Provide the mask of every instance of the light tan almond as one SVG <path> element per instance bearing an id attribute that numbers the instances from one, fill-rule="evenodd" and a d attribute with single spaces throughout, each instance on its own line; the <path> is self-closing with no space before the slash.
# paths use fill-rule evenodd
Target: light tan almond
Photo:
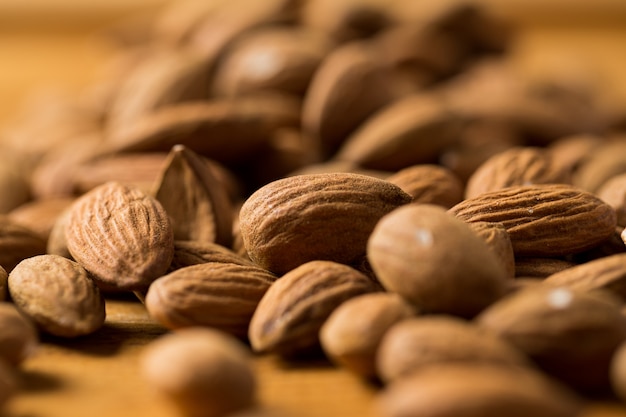
<path id="1" fill-rule="evenodd" d="M 153 280 L 165 273 L 171 262 L 174 250 L 172 226 L 165 210 L 159 202 L 138 189 L 115 182 L 108 182 L 92 190 L 78 199 L 71 207 L 65 234 L 69 251 L 74 259 L 92 274 L 97 284 L 103 288 L 126 290 L 145 290 Z"/>
<path id="2" fill-rule="evenodd" d="M 389 291 L 398 293 L 421 311 L 432 313 L 444 313 L 469 317 L 473 316 L 505 294 L 509 281 L 502 263 L 482 239 L 473 232 L 467 225 L 448 213 L 441 206 L 421 204 L 411 204 L 399 208 L 384 216 L 377 224 L 369 239 L 367 246 L 367 255 L 373 269 L 382 285 Z"/>
<path id="3" fill-rule="evenodd" d="M 417 314 L 416 310 L 402 298 L 396 294 L 384 292 L 376 292 L 357 296 L 346 301 L 334 310 L 325 322 L 320 330 L 319 338 L 323 351 L 332 361 L 356 374 L 370 379 L 376 375 L 376 356 L 381 340 L 390 327 Z"/>
<path id="4" fill-rule="evenodd" d="M 39 341 L 38 333 L 34 323 L 17 309 L 14 304 L 6 302 L 0 302 L 0 341 L 0 360 L 12 366 L 18 366 L 35 351 L 38 345 Z"/>
<path id="5" fill-rule="evenodd" d="M 172 329 L 194 326 L 211 326 L 240 337 L 247 336 L 249 323 L 258 304 L 276 277 L 267 271 L 255 266 L 218 262 L 208 262 L 182 268 L 156 279 L 150 286 L 145 299 L 146 309 L 154 319 L 166 327 Z"/>
<path id="6" fill-rule="evenodd" d="M 566 255 L 591 249 L 612 236 L 616 225 L 616 216 L 613 209 L 593 194 L 572 186 L 557 184 L 539 184 L 524 186 L 513 186 L 497 191 L 482 194 L 474 198 L 465 200 L 450 209 L 450 213 L 467 222 L 485 221 L 502 223 L 508 231 L 516 256 L 533 256 L 546 257 Z"/>
<path id="7" fill-rule="evenodd" d="M 271 352 L 283 355 L 296 355 L 306 353 L 319 348 L 319 331 L 332 312 L 342 303 L 355 296 L 376 291 L 380 288 L 368 277 L 351 267 L 331 261 L 310 261 L 292 270 L 273 283 L 261 300 L 251 320 L 248 337 L 254 350 L 258 352 Z"/>
<path id="8" fill-rule="evenodd" d="M 172 149 L 155 184 L 155 190 L 153 194 L 167 212 L 172 222 L 175 240 L 195 240 L 205 242 L 213 242 L 226 246 L 230 246 L 232 242 L 232 233 L 233 211 L 227 191 L 199 155 L 182 145 L 176 145 Z"/>
<path id="9" fill-rule="evenodd" d="M 359 264 L 365 255 L 367 240 L 376 223 L 382 216 L 400 205 L 410 202 L 411 197 L 394 184 L 368 176 L 346 173 L 299 175 L 275 181 L 259 189 L 246 200 L 240 211 L 240 225 L 242 237 L 248 254 L 255 263 L 277 274 L 282 274 L 308 261 L 321 259 L 350 264 Z"/>
<path id="10" fill-rule="evenodd" d="M 43 331 L 56 336 L 67 337 L 75 337 L 92 333 L 99 329 L 103 325 L 105 318 L 105 302 L 98 288 L 87 271 L 77 263 L 56 255 L 42 255 L 26 259 L 19 263 L 10 273 L 8 281 L 11 298 L 17 307 Z"/>

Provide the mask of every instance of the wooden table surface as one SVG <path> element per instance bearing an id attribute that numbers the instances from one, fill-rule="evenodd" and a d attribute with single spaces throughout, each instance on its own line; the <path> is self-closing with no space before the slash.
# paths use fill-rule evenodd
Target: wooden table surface
<path id="1" fill-rule="evenodd" d="M 164 329 L 150 320 L 141 303 L 131 300 L 110 299 L 107 303 L 108 318 L 104 327 L 94 335 L 74 340 L 44 338 L 38 351 L 23 364 L 23 391 L 7 405 L 6 417 L 176 417 L 177 413 L 145 384 L 138 374 L 138 358 L 143 346 L 164 333 Z M 101 27 L 130 10 L 132 6 L 148 9 L 161 2 L 157 0 L 99 1 L 88 3 L 101 6 L 72 8 L 79 3 L 70 0 L 40 1 L 5 0 L 0 3 L 0 126 L 17 114 L 24 100 L 34 92 L 49 88 L 75 93 L 88 84 L 112 50 L 92 37 L 93 27 Z M 595 21 L 564 24 L 561 13 L 541 14 L 545 1 L 509 1 L 512 12 L 524 25 L 525 30 L 518 40 L 512 59 L 531 76 L 539 76 L 569 64 L 595 75 L 598 88 L 626 106 L 626 28 L 624 0 L 602 0 L 591 2 L 554 0 L 565 7 L 562 13 L 579 16 L 594 15 Z M 295 416 L 310 417 L 375 417 L 374 399 L 377 388 L 327 363 L 305 364 L 287 364 L 273 357 L 257 357 L 255 362 L 259 383 L 259 402 L 262 406 L 284 410 Z M 609 417 L 626 416 L 626 408 L 613 402 L 596 402 L 589 405 L 583 417 Z M 496 6 L 502 2 L 483 0 Z M 604 5 L 609 11 L 602 14 Z"/>

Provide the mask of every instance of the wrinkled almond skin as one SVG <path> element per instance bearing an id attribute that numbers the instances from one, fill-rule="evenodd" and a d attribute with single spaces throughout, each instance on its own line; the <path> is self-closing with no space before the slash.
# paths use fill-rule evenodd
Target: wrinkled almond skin
<path id="1" fill-rule="evenodd" d="M 147 288 L 152 281 L 165 273 L 171 262 L 174 250 L 173 230 L 167 214 L 159 202 L 138 189 L 115 182 L 109 182 L 92 190 L 78 199 L 71 208 L 65 234 L 68 249 L 74 259 L 92 274 L 97 284 L 103 288 L 135 291 Z"/>
<path id="2" fill-rule="evenodd" d="M 10 365 L 15 366 L 20 364 L 34 351 L 38 344 L 38 334 L 33 322 L 16 309 L 15 305 L 5 302 L 0 302 L 0 342 L 0 361 L 3 361 Z"/>
<path id="3" fill-rule="evenodd" d="M 380 288 L 370 278 L 349 266 L 329 261 L 311 261 L 292 270 L 273 283 L 261 300 L 251 320 L 248 336 L 254 352 L 271 352 L 289 356 L 307 352 L 319 348 L 319 330 L 332 312 L 345 301 L 358 295 L 374 292 Z"/>
<path id="4" fill-rule="evenodd" d="M 256 399 L 256 380 L 252 367 L 249 350 L 236 339 L 217 330 L 197 327 L 185 329 L 163 336 L 146 346 L 140 356 L 140 371 L 145 381 L 159 393 L 178 407 L 182 415 L 193 417 L 220 417 L 251 406 Z"/>
<path id="5" fill-rule="evenodd" d="M 446 208 L 450 208 L 463 200 L 463 185 L 460 180 L 453 172 L 446 168 L 438 165 L 428 164 L 423 164 L 419 165 L 415 165 L 405 168 L 386 178 L 390 182 L 396 184 L 406 192 L 413 197 L 413 203 L 432 204 L 440 205 Z"/>
<path id="6" fill-rule="evenodd" d="M 46 242 L 32 230 L 19 224 L 6 215 L 0 215 L 0 264 L 8 273 L 21 261 L 29 257 L 44 254 L 46 251 Z"/>
<path id="7" fill-rule="evenodd" d="M 99 329 L 103 324 L 105 319 L 105 305 L 104 300 L 98 288 L 86 270 L 76 262 L 67 259 L 56 255 L 42 255 L 23 260 L 9 275 L 9 291 L 14 304 L 43 331 L 52 335 L 71 338 L 92 333 Z"/>
<path id="8" fill-rule="evenodd" d="M 576 266 L 576 263 L 564 259 L 554 258 L 529 257 L 531 258 L 517 258 L 515 262 L 515 277 L 536 278 L 540 278 L 542 279 L 559 272 Z"/>
<path id="9" fill-rule="evenodd" d="M 417 312 L 412 306 L 396 294 L 385 292 L 379 292 L 357 296 L 346 301 L 336 308 L 324 323 L 320 331 L 320 343 L 325 354 L 335 363 L 363 377 L 371 378 L 376 375 L 376 354 L 381 340 L 389 328 L 398 322 L 414 316 Z"/>
<path id="10" fill-rule="evenodd" d="M 0 266 L 0 302 L 5 301 L 7 298 L 8 292 L 8 288 L 7 283 L 8 275 L 5 269 Z"/>
<path id="11" fill-rule="evenodd" d="M 563 286 L 578 291 L 589 291 L 603 289 L 611 292 L 623 300 L 626 300 L 626 254 L 616 254 L 618 255 L 609 256 L 590 261 L 552 274 L 543 281 L 545 285 L 557 287 Z"/>
<path id="12" fill-rule="evenodd" d="M 277 274 L 283 274 L 306 262 L 314 260 L 327 260 L 348 264 L 360 263 L 364 256 L 367 240 L 377 221 L 385 214 L 397 207 L 409 203 L 412 198 L 398 187 L 386 181 L 363 175 L 344 173 L 296 175 L 275 181 L 260 188 L 245 201 L 240 212 L 240 229 L 244 244 L 250 258 L 259 265 Z"/>
<path id="13" fill-rule="evenodd" d="M 392 326 L 384 336 L 379 347 L 376 364 L 379 377 L 387 383 L 406 377 L 429 366 L 449 363 L 472 362 L 497 364 L 503 366 L 520 366 L 529 365 L 529 360 L 523 353 L 495 334 L 480 328 L 460 319 L 448 316 L 435 315 L 405 320 Z"/>
<path id="14" fill-rule="evenodd" d="M 496 333 L 529 356 L 543 370 L 573 387 L 586 392 L 601 392 L 609 387 L 609 369 L 612 356 L 616 349 L 626 338 L 626 317 L 621 314 L 621 304 L 612 294 L 598 291 L 592 292 L 579 292 L 563 287 L 549 287 L 543 285 L 525 288 L 493 304 L 476 318 L 477 324 Z"/>
<path id="15" fill-rule="evenodd" d="M 514 186 L 497 191 L 486 193 L 471 199 L 467 199 L 451 208 L 449 212 L 466 222 L 486 221 L 502 223 L 508 231 L 516 256 L 535 256 L 544 257 L 566 255 L 587 250 L 598 245 L 613 234 L 616 226 L 616 217 L 614 209 L 591 193 L 568 185 L 554 184 Z"/>
<path id="16" fill-rule="evenodd" d="M 174 241 L 174 255 L 169 270 L 172 271 L 189 266 L 211 262 L 224 263 L 230 263 L 245 266 L 255 266 L 250 260 L 236 253 L 232 250 L 221 245 L 211 242 L 189 241 Z"/>
<path id="17" fill-rule="evenodd" d="M 157 279 L 150 285 L 144 302 L 150 315 L 158 322 L 170 329 L 194 326 L 210 326 L 240 337 L 246 337 L 248 330 L 248 325 L 257 306 L 275 278 L 271 273 L 255 266 L 230 263 L 209 262 L 179 269 Z"/>
<path id="18" fill-rule="evenodd" d="M 450 364 L 433 366 L 392 384 L 380 394 L 377 405 L 382 417 L 529 417 L 577 417 L 582 410 L 582 401 L 569 391 L 540 373 L 530 368 L 495 366 L 491 364 L 473 364 Z"/>
<path id="19" fill-rule="evenodd" d="M 381 284 L 389 291 L 398 293 L 421 311 L 432 313 L 443 313 L 470 317 L 476 314 L 503 295 L 509 283 L 504 267 L 484 242 L 464 223 L 455 218 L 439 205 L 411 204 L 397 209 L 382 218 L 377 224 L 368 241 L 367 254 L 372 267 Z"/>
<path id="20" fill-rule="evenodd" d="M 561 169 L 553 163 L 554 156 L 543 149 L 531 147 L 515 147 L 499 153 L 493 156 L 479 166 L 469 179 L 465 191 L 465 198 L 473 198 L 483 193 L 497 190 L 516 185 L 544 184 L 555 183 L 570 183 L 569 172 Z"/>

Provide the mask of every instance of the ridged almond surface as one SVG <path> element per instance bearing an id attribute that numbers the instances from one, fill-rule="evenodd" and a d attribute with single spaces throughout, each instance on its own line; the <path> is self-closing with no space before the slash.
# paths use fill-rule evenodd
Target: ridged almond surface
<path id="1" fill-rule="evenodd" d="M 144 290 L 155 279 L 164 274 L 170 264 L 174 252 L 173 231 L 168 215 L 159 202 L 138 189 L 115 182 L 108 182 L 83 195 L 72 205 L 65 233 L 68 248 L 73 258 L 92 274 L 97 284 L 103 288 L 110 288 L 124 290 Z"/>
<path id="2" fill-rule="evenodd" d="M 189 241 L 174 241 L 174 254 L 170 268 L 171 271 L 189 266 L 211 262 L 236 264 L 244 266 L 255 266 L 250 260 L 236 253 L 232 250 L 216 243 L 211 242 Z"/>
<path id="3" fill-rule="evenodd" d="M 209 262 L 179 269 L 154 281 L 149 287 L 145 300 L 146 308 L 152 317 L 167 328 L 174 329 L 193 326 L 208 326 L 220 329 L 242 338 L 247 335 L 249 322 L 260 301 L 276 277 L 266 270 L 253 266 L 230 263 Z"/>
<path id="4" fill-rule="evenodd" d="M 379 288 L 370 278 L 349 266 L 329 261 L 311 261 L 296 268 L 275 281 L 261 300 L 250 323 L 249 338 L 253 349 L 258 352 L 270 352 L 288 355 L 302 353 L 319 347 L 319 331 L 326 320 L 335 309 L 345 301 L 358 295 L 374 292 Z"/>
<path id="5" fill-rule="evenodd" d="M 560 258 L 530 257 L 518 257 L 515 261 L 515 276 L 518 277 L 543 279 L 558 272 L 577 266 L 575 262 Z"/>
<path id="6" fill-rule="evenodd" d="M 69 337 L 75 337 L 92 333 L 99 329 L 103 325 L 105 318 L 105 302 L 98 288 L 86 270 L 77 263 L 57 255 L 42 255 L 26 259 L 18 264 L 9 275 L 9 289 L 11 297 L 16 306 L 43 331 L 56 336 Z"/>
<path id="7" fill-rule="evenodd" d="M 17 310 L 14 304 L 6 302 L 0 302 L 0 360 L 14 366 L 21 364 L 26 358 L 34 352 L 38 344 L 38 334 L 34 324 L 31 320 Z"/>
<path id="8" fill-rule="evenodd" d="M 19 224 L 6 215 L 0 215 L 0 264 L 8 273 L 21 261 L 29 257 L 46 253 L 46 242 L 33 231 L 26 227 Z"/>
<path id="9" fill-rule="evenodd" d="M 278 274 L 284 273 L 306 262 L 314 260 L 329 260 L 346 264 L 360 263 L 365 254 L 367 240 L 377 221 L 384 215 L 399 206 L 410 202 L 412 198 L 397 186 L 386 181 L 363 175 L 344 173 L 330 173 L 293 176 L 272 182 L 259 189 L 246 200 L 240 211 L 240 229 L 246 249 L 251 259 L 260 266 Z"/>
<path id="10" fill-rule="evenodd" d="M 541 373 L 528 368 L 495 366 L 491 364 L 449 364 L 433 366 L 390 385 L 378 398 L 378 409 L 383 417 L 558 417 L 578 417 L 582 409 L 582 401 L 571 392 Z"/>
<path id="11" fill-rule="evenodd" d="M 506 228 L 510 236 L 516 256 L 553 256 L 566 255 L 591 249 L 613 235 L 616 224 L 616 215 L 614 209 L 591 193 L 568 185 L 554 184 L 514 186 L 497 191 L 482 194 L 474 198 L 467 199 L 451 208 L 450 212 L 462 220 L 468 222 L 485 221 L 502 223 Z"/>

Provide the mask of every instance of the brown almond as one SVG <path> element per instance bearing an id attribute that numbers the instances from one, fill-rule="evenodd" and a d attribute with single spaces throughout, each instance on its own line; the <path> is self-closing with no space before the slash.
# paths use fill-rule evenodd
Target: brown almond
<path id="1" fill-rule="evenodd" d="M 394 171 L 416 164 L 436 162 L 443 150 L 455 141 L 461 126 L 459 117 L 453 113 L 441 97 L 433 94 L 417 93 L 395 101 L 381 109 L 368 119 L 346 139 L 334 158 L 351 162 L 367 168 Z"/>
<path id="2" fill-rule="evenodd" d="M 273 283 L 261 300 L 251 320 L 248 337 L 254 350 L 258 352 L 271 352 L 283 355 L 296 355 L 308 352 L 319 347 L 319 332 L 323 324 L 334 310 L 345 301 L 355 296 L 376 291 L 378 287 L 370 278 L 349 266 L 329 261 L 311 261 L 292 270 Z"/>
<path id="3" fill-rule="evenodd" d="M 541 373 L 529 368 L 495 366 L 491 364 L 466 363 L 433 366 L 392 384 L 379 395 L 377 405 L 383 417 L 527 417 L 575 417 L 580 415 L 583 403 L 576 395 Z"/>
<path id="4" fill-rule="evenodd" d="M 46 242 L 32 230 L 19 224 L 6 215 L 0 215 L 0 264 L 8 273 L 22 260 L 32 256 L 44 254 L 46 251 Z"/>
<path id="5" fill-rule="evenodd" d="M 542 285 L 530 287 L 514 293 L 489 307 L 476 320 L 478 325 L 494 332 L 528 355 L 543 370 L 573 387 L 588 392 L 601 392 L 609 387 L 609 369 L 611 359 L 616 349 L 626 338 L 626 317 L 621 314 L 621 304 L 612 294 L 598 291 L 590 292 L 578 292 L 565 287 L 550 287 Z"/>
<path id="6" fill-rule="evenodd" d="M 615 176 L 626 172 L 626 138 L 620 137 L 611 140 L 606 140 L 600 145 L 593 149 L 580 164 L 578 168 L 575 172 L 572 180 L 574 185 L 591 192 L 597 192 L 602 185 L 611 178 Z"/>
<path id="7" fill-rule="evenodd" d="M 621 401 L 626 401 L 626 343 L 622 343 L 613 356 L 611 363 L 610 375 L 612 391 Z"/>
<path id="8" fill-rule="evenodd" d="M 506 275 L 511 278 L 515 277 L 516 261 L 510 237 L 505 227 L 501 223 L 483 222 L 467 223 L 471 230 L 484 240 L 487 245 L 496 256 L 500 260 L 506 271 Z"/>
<path id="9" fill-rule="evenodd" d="M 221 417 L 249 407 L 255 402 L 257 382 L 252 367 L 249 351 L 242 343 L 226 334 L 212 329 L 198 328 L 184 329 L 165 335 L 146 346 L 140 357 L 140 371 L 145 381 L 161 395 L 172 402 L 180 411 L 182 415 L 193 417 Z"/>
<path id="10" fill-rule="evenodd" d="M 413 197 L 413 203 L 433 204 L 440 205 L 446 208 L 450 208 L 463 200 L 463 191 L 464 187 L 459 178 L 450 170 L 440 165 L 428 164 L 423 164 L 407 167 L 386 178 L 390 182 L 396 184 L 406 192 Z"/>
<path id="11" fill-rule="evenodd" d="M 56 219 L 49 234 L 46 247 L 46 253 L 49 254 L 62 256 L 69 259 L 73 259 L 69 251 L 65 234 L 65 231 L 69 222 L 71 213 L 71 206 L 63 211 Z"/>
<path id="12" fill-rule="evenodd" d="M 494 155 L 478 167 L 468 180 L 465 191 L 465 198 L 472 198 L 484 193 L 499 190 L 510 186 L 519 185 L 560 183 L 570 183 L 569 171 L 563 171 L 554 164 L 552 155 L 543 149 L 532 147 L 515 147 Z"/>
<path id="13" fill-rule="evenodd" d="M 0 411 L 2 408 L 8 401 L 11 398 L 15 395 L 18 390 L 18 384 L 17 377 L 14 371 L 8 365 L 1 361 L 0 362 Z"/>
<path id="14" fill-rule="evenodd" d="M 626 227 L 626 172 L 610 178 L 598 188 L 596 193 L 598 197 L 615 209 L 617 217 L 617 224 L 622 227 Z"/>
<path id="15" fill-rule="evenodd" d="M 15 305 L 43 331 L 56 336 L 69 337 L 75 337 L 92 333 L 99 329 L 103 325 L 105 318 L 105 305 L 104 300 L 98 288 L 86 270 L 76 262 L 67 259 L 56 255 L 42 255 L 26 259 L 18 264 L 11 272 L 8 279 L 10 295 Z"/>
<path id="16" fill-rule="evenodd" d="M 233 238 L 232 233 L 233 211 L 227 191 L 199 155 L 182 145 L 176 145 L 172 149 L 156 182 L 154 195 L 167 212 L 172 222 L 175 240 L 194 240 L 206 242 L 213 242 L 226 246 L 230 246 Z"/>
<path id="17" fill-rule="evenodd" d="M 5 269 L 1 266 L 0 267 L 0 302 L 4 301 L 7 299 L 8 293 L 8 287 L 7 283 L 8 275 Z"/>
<path id="18" fill-rule="evenodd" d="M 486 193 L 471 199 L 467 199 L 451 208 L 449 212 L 466 222 L 486 221 L 502 223 L 508 231 L 516 256 L 533 256 L 546 257 L 566 255 L 587 250 L 594 247 L 610 237 L 614 232 L 616 224 L 616 215 L 611 207 L 589 192 L 568 185 L 554 184 L 536 184 L 538 185 L 514 186 L 497 191 Z"/>
<path id="19" fill-rule="evenodd" d="M 566 287 L 576 291 L 590 291 L 599 289 L 603 289 L 613 293 L 622 299 L 626 301 L 626 254 L 618 254 L 601 258 L 579 265 L 574 266 L 552 274 L 548 276 L 543 282 L 545 285 L 559 287 Z"/>
<path id="20" fill-rule="evenodd" d="M 388 329 L 398 322 L 409 318 L 417 314 L 416 310 L 402 298 L 396 294 L 384 292 L 377 292 L 357 296 L 346 301 L 334 310 L 321 327 L 319 336 L 321 345 L 324 352 L 332 361 L 358 375 L 369 378 L 376 376 L 376 355 L 381 341 Z"/>
<path id="21" fill-rule="evenodd" d="M 38 334 L 34 324 L 31 320 L 17 310 L 14 304 L 4 302 L 0 302 L 0 333 L 0 360 L 10 365 L 15 366 L 19 365 L 29 356 L 34 352 L 38 344 Z"/>
<path id="22" fill-rule="evenodd" d="M 272 182 L 259 189 L 246 200 L 240 211 L 240 229 L 247 252 L 251 259 L 260 266 L 278 274 L 282 274 L 308 261 L 323 259 L 347 264 L 360 263 L 365 254 L 367 240 L 376 223 L 382 216 L 400 205 L 410 202 L 411 198 L 398 187 L 386 181 L 358 174 L 335 173 L 293 176 Z"/>
<path id="23" fill-rule="evenodd" d="M 171 271 L 183 268 L 189 266 L 213 262 L 222 263 L 230 263 L 245 266 L 255 266 L 250 260 L 236 253 L 232 250 L 216 243 L 212 242 L 205 242 L 190 240 L 186 241 L 174 241 L 174 255 L 170 267 Z"/>
<path id="24" fill-rule="evenodd" d="M 26 176 L 21 171 L 19 163 L 10 159 L 12 155 L 9 153 L 3 153 L 3 157 L 0 163 L 0 194 L 2 197 L 0 200 L 0 213 L 8 213 L 19 206 L 28 202 L 31 198 L 30 184 Z"/>
<path id="25" fill-rule="evenodd" d="M 390 80 L 385 71 L 380 65 L 376 56 L 364 43 L 352 42 L 337 48 L 327 56 L 315 73 L 305 96 L 302 113 L 303 128 L 306 133 L 320 142 L 320 148 L 327 154 L 333 153 L 342 143 L 347 136 L 376 111 L 391 101 L 391 94 L 389 90 Z"/>
<path id="26" fill-rule="evenodd" d="M 165 210 L 159 202 L 138 189 L 115 182 L 108 182 L 83 195 L 71 207 L 65 234 L 69 251 L 74 259 L 92 274 L 97 284 L 103 288 L 126 290 L 145 290 L 153 280 L 164 274 L 170 264 L 174 250 L 172 226 Z"/>
<path id="27" fill-rule="evenodd" d="M 378 374 L 382 380 L 388 383 L 406 377 L 427 367 L 447 363 L 488 363 L 506 366 L 522 366 L 530 364 L 528 358 L 521 352 L 504 340 L 492 333 L 460 319 L 448 316 L 431 316 L 408 319 L 393 325 L 383 337 L 378 350 L 376 360 Z"/>
<path id="28" fill-rule="evenodd" d="M 70 206 L 73 202 L 75 198 L 69 197 L 64 198 L 56 198 L 38 199 L 22 205 L 13 210 L 9 213 L 9 217 L 15 222 L 24 226 L 35 232 L 42 240 L 47 241 L 55 222 L 62 212 Z"/>
<path id="29" fill-rule="evenodd" d="M 179 269 L 157 279 L 150 285 L 145 300 L 146 309 L 154 319 L 166 327 L 172 329 L 194 326 L 211 326 L 240 337 L 247 336 L 249 322 L 258 304 L 276 277 L 267 271 L 254 266 L 229 263 L 209 262 Z"/>
<path id="30" fill-rule="evenodd" d="M 382 285 L 389 291 L 398 293 L 421 311 L 432 313 L 443 313 L 471 317 L 504 295 L 509 284 L 504 267 L 481 238 L 476 235 L 467 225 L 448 213 L 440 206 L 421 204 L 411 204 L 399 208 L 384 216 L 377 224 L 368 241 L 367 254 L 372 267 Z"/>
<path id="31" fill-rule="evenodd" d="M 520 258 L 518 257 L 515 262 L 515 277 L 538 278 L 542 279 L 559 272 L 576 266 L 577 264 L 566 259 L 534 257 L 526 257 Z"/>

